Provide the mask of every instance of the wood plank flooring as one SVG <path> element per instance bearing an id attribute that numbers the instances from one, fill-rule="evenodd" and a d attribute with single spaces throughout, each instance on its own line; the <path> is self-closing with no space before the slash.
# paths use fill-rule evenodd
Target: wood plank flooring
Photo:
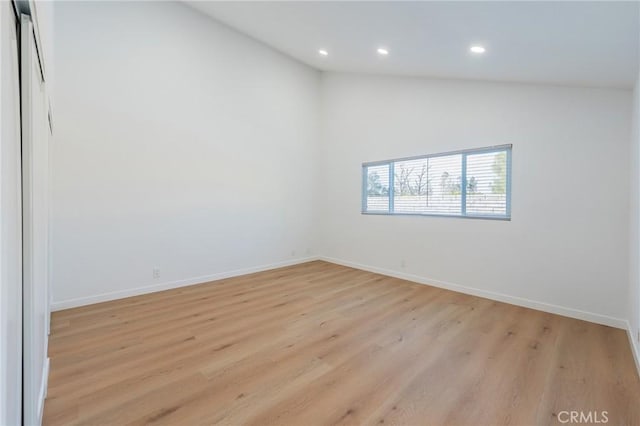
<path id="1" fill-rule="evenodd" d="M 566 411 L 582 411 L 601 418 L 603 410 L 612 425 L 640 425 L 640 383 L 624 331 L 318 261 L 194 286 L 57 312 L 53 316 L 50 343 L 51 369 L 44 418 L 44 425 L 92 424 L 253 425 L 401 424 L 408 425 L 536 425 L 561 424 Z"/>

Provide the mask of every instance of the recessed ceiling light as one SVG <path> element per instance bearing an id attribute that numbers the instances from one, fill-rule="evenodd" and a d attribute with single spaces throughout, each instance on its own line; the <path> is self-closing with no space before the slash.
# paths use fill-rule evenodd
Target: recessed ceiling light
<path id="1" fill-rule="evenodd" d="M 318 52 L 321 56 L 328 56 L 328 51 L 324 49 L 319 49 Z"/>
<path id="2" fill-rule="evenodd" d="M 470 51 L 473 53 L 480 54 L 487 52 L 486 51 L 485 47 L 478 45 L 474 45 L 470 47 Z"/>
<path id="3" fill-rule="evenodd" d="M 377 53 L 380 55 L 385 56 L 389 54 L 389 53 L 388 49 L 381 47 L 377 49 Z"/>

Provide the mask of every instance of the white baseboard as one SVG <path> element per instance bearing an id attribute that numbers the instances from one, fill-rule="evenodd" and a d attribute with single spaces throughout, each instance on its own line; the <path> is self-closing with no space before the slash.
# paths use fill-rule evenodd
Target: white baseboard
<path id="1" fill-rule="evenodd" d="M 627 332 L 631 348 L 632 353 L 634 358 L 639 377 L 640 377 L 640 341 L 639 343 L 636 336 L 635 336 L 632 328 L 630 322 L 627 321 Z"/>
<path id="2" fill-rule="evenodd" d="M 175 281 L 157 284 L 63 301 L 53 302 L 51 311 L 56 311 L 150 293 L 218 280 L 263 271 L 284 267 L 316 260 L 321 260 L 337 264 L 423 284 L 446 289 L 515 305 L 596 323 L 626 330 L 629 329 L 627 320 L 528 299 L 442 281 L 405 273 L 324 256 L 312 256 L 310 257 L 302 258 L 253 267 Z M 637 345 L 634 346 L 637 357 Z"/>
<path id="3" fill-rule="evenodd" d="M 584 311 L 513 296 L 503 294 L 428 278 L 406 273 L 371 266 L 324 256 L 320 256 L 319 259 L 325 261 L 337 264 L 380 274 L 435 287 L 443 288 L 449 290 L 511 304 L 546 312 L 582 320 L 622 329 L 627 329 L 627 320 Z"/>
<path id="4" fill-rule="evenodd" d="M 393 277 L 417 283 L 445 289 L 546 312 L 609 326 L 626 330 L 637 369 L 640 377 L 640 346 L 636 340 L 629 322 L 625 319 L 617 318 L 561 306 L 503 294 L 419 276 L 406 273 L 324 256 L 311 256 L 302 258 L 253 267 L 175 281 L 134 288 L 125 290 L 52 303 L 51 307 L 54 311 L 156 292 L 244 275 L 319 260 Z M 43 385 L 40 391 L 39 410 L 40 418 L 42 418 L 48 383 L 49 365 L 48 357 L 43 370 Z"/>
<path id="5" fill-rule="evenodd" d="M 44 405 L 48 390 L 48 381 L 50 366 L 50 359 L 51 358 L 47 357 L 43 366 L 41 382 L 41 387 L 39 392 L 38 407 L 38 424 L 42 424 Z"/>
<path id="6" fill-rule="evenodd" d="M 128 289 L 85 297 L 53 302 L 50 310 L 55 311 L 109 301 L 145 294 L 214 281 L 269 270 L 304 263 L 311 261 L 318 260 L 318 256 L 312 256 L 301 258 L 248 268 L 241 269 L 169 282 L 162 283 Z"/>

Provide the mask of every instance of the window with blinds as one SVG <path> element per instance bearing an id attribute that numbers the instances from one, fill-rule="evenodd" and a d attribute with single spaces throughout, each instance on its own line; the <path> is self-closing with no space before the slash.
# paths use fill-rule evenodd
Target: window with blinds
<path id="1" fill-rule="evenodd" d="M 500 146 L 368 163 L 363 163 L 362 213 L 368 214 L 402 214 L 446 216 L 510 220 L 511 168 L 511 145 Z"/>

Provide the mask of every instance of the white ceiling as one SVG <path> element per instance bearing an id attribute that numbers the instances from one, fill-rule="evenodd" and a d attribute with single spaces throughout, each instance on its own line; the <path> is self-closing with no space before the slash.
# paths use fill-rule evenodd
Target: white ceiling
<path id="1" fill-rule="evenodd" d="M 265 43 L 307 64 L 322 70 L 437 77 L 630 88 L 637 79 L 640 43 L 640 2 L 396 2 L 325 2 L 321 1 L 289 2 L 262 1 L 254 2 L 230 2 L 190 1 L 191 5 L 220 21 Z M 488 51 L 482 56 L 469 54 L 470 44 L 483 44 Z M 378 46 L 386 46 L 391 52 L 386 58 L 375 54 Z M 327 49 L 330 55 L 322 58 L 317 52 L 319 48 Z"/>

